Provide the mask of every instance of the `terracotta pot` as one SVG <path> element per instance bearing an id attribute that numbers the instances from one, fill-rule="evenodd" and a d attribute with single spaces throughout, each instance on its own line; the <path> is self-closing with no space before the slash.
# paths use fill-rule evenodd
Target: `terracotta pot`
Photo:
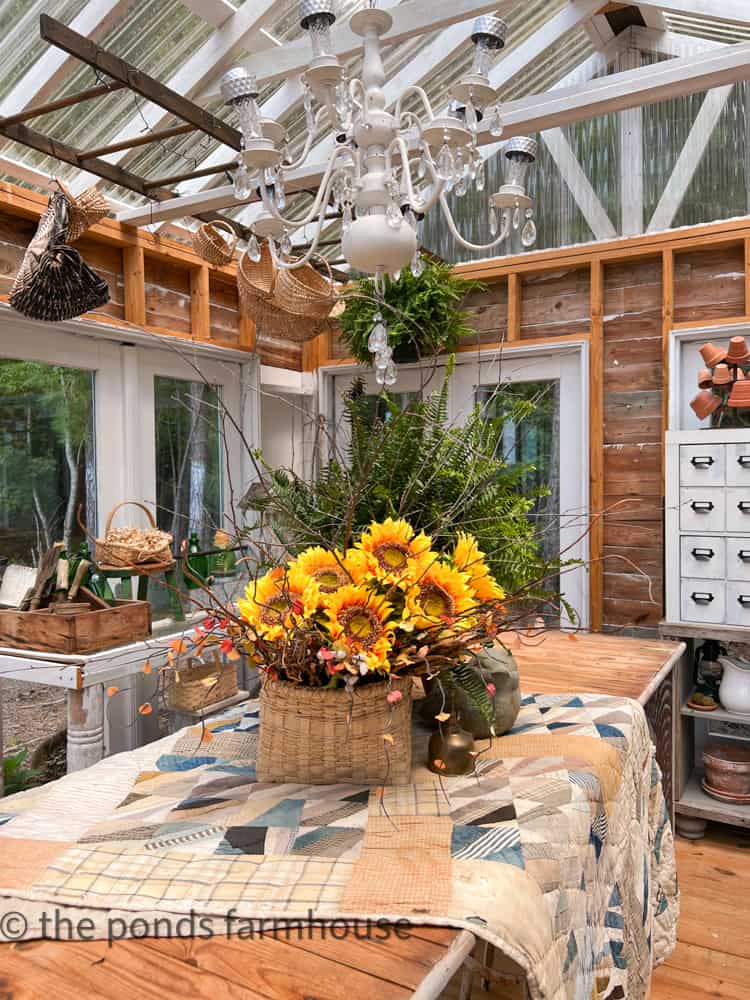
<path id="1" fill-rule="evenodd" d="M 740 382 L 746 380 L 746 376 L 741 368 L 737 368 L 735 375 L 735 381 Z"/>
<path id="2" fill-rule="evenodd" d="M 700 349 L 700 353 L 707 367 L 712 368 L 726 360 L 726 351 L 709 342 L 703 345 Z"/>
<path id="3" fill-rule="evenodd" d="M 750 795 L 750 747 L 740 745 L 736 747 L 709 744 L 704 748 L 703 756 L 706 783 L 709 787 L 725 794 L 743 796 Z"/>
<path id="4" fill-rule="evenodd" d="M 726 359 L 729 364 L 735 366 L 745 364 L 750 360 L 750 351 L 744 336 L 735 336 L 730 339 Z"/>
<path id="5" fill-rule="evenodd" d="M 697 384 L 700 389 L 710 389 L 713 384 L 713 379 L 711 370 L 707 368 L 703 368 L 699 374 Z"/>
<path id="6" fill-rule="evenodd" d="M 721 363 L 714 368 L 713 377 L 713 382 L 715 386 L 723 386 L 731 384 L 733 381 L 733 375 L 728 365 Z"/>
<path id="7" fill-rule="evenodd" d="M 728 405 L 733 408 L 738 409 L 745 409 L 750 408 L 750 382 L 746 381 L 737 381 L 734 385 L 728 400 Z"/>
<path id="8" fill-rule="evenodd" d="M 704 420 L 714 412 L 721 404 L 720 398 L 707 390 L 702 390 L 689 404 L 700 420 Z"/>

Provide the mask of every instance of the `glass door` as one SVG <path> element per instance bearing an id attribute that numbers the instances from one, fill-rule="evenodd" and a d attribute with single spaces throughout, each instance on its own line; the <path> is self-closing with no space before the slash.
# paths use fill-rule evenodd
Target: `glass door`
<path id="1" fill-rule="evenodd" d="M 529 467 L 523 478 L 523 492 L 543 492 L 528 515 L 534 522 L 541 550 L 546 560 L 586 560 L 588 553 L 588 420 L 586 358 L 584 348 L 577 345 L 550 353 L 550 349 L 506 348 L 495 361 L 459 361 L 452 381 L 450 399 L 452 420 L 459 421 L 476 405 L 482 406 L 487 419 L 502 419 L 504 452 L 507 461 L 512 464 L 521 463 Z M 573 622 L 564 614 L 563 624 L 587 625 L 588 621 L 588 578 L 584 566 L 564 567 L 559 579 L 548 580 L 549 587 L 559 590 L 577 614 Z"/>

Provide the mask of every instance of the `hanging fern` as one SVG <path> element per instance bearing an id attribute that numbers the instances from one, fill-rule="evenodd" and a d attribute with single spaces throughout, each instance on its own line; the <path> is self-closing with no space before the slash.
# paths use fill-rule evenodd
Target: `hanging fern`
<path id="1" fill-rule="evenodd" d="M 468 661 L 458 661 L 454 666 L 441 672 L 440 680 L 447 694 L 455 687 L 459 688 L 465 693 L 474 709 L 488 724 L 493 735 L 496 718 L 496 712 L 494 702 L 488 692 L 485 684 L 480 675 Z"/>

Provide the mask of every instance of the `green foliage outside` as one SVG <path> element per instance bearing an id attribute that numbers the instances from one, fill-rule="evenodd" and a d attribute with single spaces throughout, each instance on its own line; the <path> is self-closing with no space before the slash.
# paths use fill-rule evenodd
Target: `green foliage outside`
<path id="1" fill-rule="evenodd" d="M 482 287 L 480 283 L 458 278 L 446 263 L 426 261 L 422 274 L 416 278 L 408 268 L 402 271 L 398 283 L 386 276 L 385 302 L 377 302 L 372 278 L 360 278 L 346 296 L 346 308 L 341 317 L 342 338 L 358 361 L 369 365 L 373 358 L 366 344 L 375 322 L 375 314 L 380 311 L 388 328 L 388 338 L 397 361 L 405 355 L 415 358 L 454 352 L 463 338 L 474 333 L 461 306 L 466 294 Z"/>
<path id="2" fill-rule="evenodd" d="M 40 773 L 39 771 L 27 766 L 26 762 L 29 754 L 25 747 L 5 756 L 2 761 L 3 769 L 3 791 L 6 796 L 22 791 L 34 784 Z"/>

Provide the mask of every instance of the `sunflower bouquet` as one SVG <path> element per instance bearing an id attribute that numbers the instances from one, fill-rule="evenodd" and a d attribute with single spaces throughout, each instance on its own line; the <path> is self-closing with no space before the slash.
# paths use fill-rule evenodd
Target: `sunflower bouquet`
<path id="1" fill-rule="evenodd" d="M 251 582 L 238 606 L 245 632 L 244 639 L 267 678 L 309 688 L 349 688 L 390 679 L 395 676 L 418 673 L 435 676 L 469 661 L 483 646 L 491 644 L 502 626 L 504 593 L 492 577 L 473 536 L 460 532 L 451 551 L 444 555 L 434 550 L 432 540 L 422 532 L 416 533 L 408 521 L 389 518 L 364 530 L 351 549 L 343 552 L 314 547 Z M 398 700 L 396 690 L 387 695 Z"/>

